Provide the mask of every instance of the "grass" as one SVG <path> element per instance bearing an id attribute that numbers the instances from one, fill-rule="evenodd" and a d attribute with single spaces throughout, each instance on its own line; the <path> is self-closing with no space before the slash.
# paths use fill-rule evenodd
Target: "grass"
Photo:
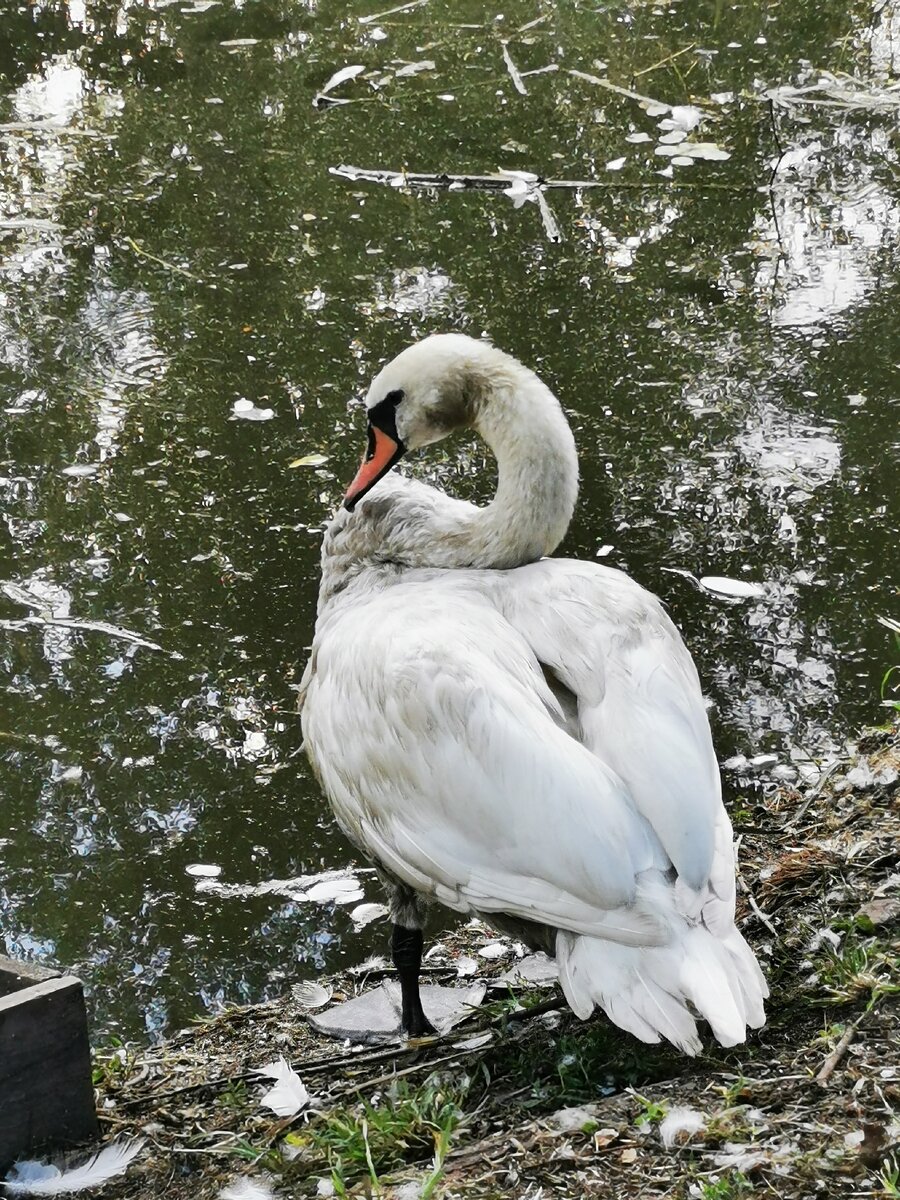
<path id="1" fill-rule="evenodd" d="M 900 1163 L 894 1158 L 890 1158 L 885 1161 L 878 1175 L 878 1181 L 882 1189 L 882 1194 L 887 1197 L 900 1199 Z"/>
<path id="2" fill-rule="evenodd" d="M 887 995 L 897 993 L 900 989 L 895 981 L 900 971 L 900 954 L 877 937 L 862 937 L 855 929 L 849 929 L 839 947 L 823 946 L 815 961 L 824 994 L 817 1002 L 844 1005 L 867 999 L 870 1004 Z"/>
<path id="3" fill-rule="evenodd" d="M 746 1196 L 754 1190 L 752 1184 L 745 1174 L 739 1171 L 732 1171 L 715 1181 L 701 1184 L 701 1192 L 702 1200 L 737 1200 L 737 1198 Z"/>
<path id="4" fill-rule="evenodd" d="M 434 1165 L 424 1185 L 433 1193 L 443 1172 L 443 1163 L 450 1146 L 453 1135 L 463 1118 L 462 1106 L 469 1088 L 457 1079 L 451 1084 L 435 1074 L 418 1087 L 398 1081 L 379 1098 L 333 1108 L 301 1132 L 289 1135 L 287 1141 L 302 1151 L 301 1160 L 307 1168 L 319 1163 L 329 1168 L 336 1195 L 345 1195 L 356 1179 L 367 1176 L 376 1193 L 380 1186 L 379 1178 L 386 1172 L 431 1156 Z"/>

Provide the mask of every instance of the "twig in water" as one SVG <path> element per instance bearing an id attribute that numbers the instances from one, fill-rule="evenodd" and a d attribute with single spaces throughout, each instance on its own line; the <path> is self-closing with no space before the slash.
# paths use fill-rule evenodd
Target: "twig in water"
<path id="1" fill-rule="evenodd" d="M 510 175 L 466 175 L 445 173 L 431 173 L 359 168 L 344 164 L 337 167 L 329 167 L 329 173 L 354 182 L 361 181 L 396 187 L 423 188 L 444 188 L 456 191 L 469 190 L 506 191 L 510 185 Z M 662 180 L 643 181 L 548 179 L 537 175 L 533 181 L 535 187 L 540 189 L 593 190 L 615 191 L 620 190 L 655 190 L 664 185 Z M 734 192 L 745 192 L 755 190 L 752 185 L 724 183 L 720 181 L 699 182 L 695 183 L 666 181 L 665 186 L 688 190 L 720 190 Z"/>
<path id="2" fill-rule="evenodd" d="M 359 24 L 365 25 L 381 19 L 385 17 L 412 10 L 422 6 L 428 2 L 428 0 L 410 0 L 408 2 L 378 13 L 356 18 Z"/>
<path id="3" fill-rule="evenodd" d="M 501 43 L 503 59 L 515 89 L 522 95 L 527 95 L 528 93 L 519 70 L 509 54 L 507 41 Z"/>
<path id="4" fill-rule="evenodd" d="M 178 273 L 194 282 L 203 283 L 203 280 L 189 272 L 185 269 L 170 263 L 160 258 L 146 250 L 131 238 L 126 236 L 125 240 L 130 247 L 139 257 L 143 257 L 160 265 L 168 270 Z"/>
<path id="5" fill-rule="evenodd" d="M 609 79 L 603 78 L 575 69 L 569 69 L 567 73 L 574 77 L 604 88 L 615 93 L 637 101 L 643 105 L 648 105 L 663 111 L 670 111 L 672 106 L 666 102 L 662 102 L 613 83 Z"/>
<path id="6" fill-rule="evenodd" d="M 665 65 L 684 54 L 688 52 L 695 47 L 696 43 L 692 43 L 687 46 L 671 54 L 648 67 L 634 73 L 632 78 L 636 79 L 643 75 L 650 73 Z"/>
<path id="7" fill-rule="evenodd" d="M 22 630 L 29 626 L 53 628 L 61 628 L 100 633 L 139 646 L 158 651 L 163 649 L 160 645 L 130 631 L 103 621 L 95 621 L 83 619 L 32 615 L 18 620 L 5 620 L 0 623 L 0 628 L 15 630 Z"/>

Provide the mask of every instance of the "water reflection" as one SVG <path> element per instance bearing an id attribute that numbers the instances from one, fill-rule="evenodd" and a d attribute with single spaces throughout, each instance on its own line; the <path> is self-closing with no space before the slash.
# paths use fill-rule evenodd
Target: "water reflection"
<path id="1" fill-rule="evenodd" d="M 0 759 L 6 828 L 0 830 L 0 938 L 10 953 L 74 965 L 89 981 L 98 1030 L 159 1035 L 207 1007 L 280 993 L 293 978 L 359 960 L 384 941 L 377 922 L 360 933 L 345 906 L 266 888 L 350 859 L 306 769 L 293 706 L 314 615 L 319 533 L 360 453 L 358 397 L 381 362 L 411 338 L 446 326 L 490 335 L 544 373 L 570 411 L 582 452 L 583 494 L 565 553 L 603 556 L 660 592 L 685 630 L 709 691 L 732 797 L 761 780 L 809 775 L 861 721 L 875 717 L 884 643 L 873 616 L 896 605 L 897 482 L 885 456 L 885 432 L 896 428 L 897 280 L 896 5 L 880 6 L 865 27 L 841 5 L 802 4 L 769 11 L 764 36 L 752 10 L 658 12 L 638 3 L 607 15 L 584 3 L 540 12 L 521 0 L 491 22 L 464 0 L 448 19 L 423 8 L 374 24 L 361 4 L 338 16 L 320 6 L 109 5 L 89 0 L 24 8 L 0 60 L 8 94 L 0 118 L 0 373 L 4 701 Z M 602 184 L 547 194 L 563 240 L 555 245 L 536 206 L 465 188 L 412 192 L 329 175 L 343 161 L 363 167 L 482 174 L 505 169 L 514 200 L 540 175 Z M 409 466 L 468 498 L 485 499 L 494 481 L 482 447 L 464 441 Z M 695 590 L 681 572 L 763 582 L 765 592 L 738 602 Z M 347 104 L 313 107 L 327 79 L 353 63 L 364 67 L 333 92 Z M 584 79 L 600 71 L 638 98 Z M 520 92 L 502 55 L 501 37 L 527 91 Z M 212 889 L 196 867 L 222 872 Z M 812 76 L 805 60 L 834 67 Z"/>

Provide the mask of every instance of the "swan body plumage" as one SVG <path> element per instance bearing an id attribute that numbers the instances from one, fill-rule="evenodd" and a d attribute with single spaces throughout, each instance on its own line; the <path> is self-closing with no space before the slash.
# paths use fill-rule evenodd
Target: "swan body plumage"
<path id="1" fill-rule="evenodd" d="M 722 1045 L 733 1045 L 763 1023 L 766 986 L 754 956 L 734 924 L 735 876 L 731 826 L 721 799 L 717 765 L 697 672 L 677 630 L 656 598 L 620 571 L 594 563 L 548 557 L 565 533 L 577 495 L 577 461 L 571 433 L 557 400 L 532 372 L 494 347 L 459 335 L 436 335 L 408 348 L 383 370 L 368 394 L 369 419 L 390 428 L 390 438 L 376 426 L 357 489 L 326 530 L 318 620 L 304 688 L 302 716 L 307 753 L 342 828 L 398 888 L 521 931 L 525 939 L 556 954 L 565 998 L 583 1019 L 599 1005 L 615 1023 L 648 1043 L 665 1037 L 689 1054 L 700 1049 L 695 1017 L 702 1014 Z M 498 457 L 499 484 L 493 502 L 482 509 L 379 467 L 379 453 L 426 444 L 462 425 L 474 426 Z"/>

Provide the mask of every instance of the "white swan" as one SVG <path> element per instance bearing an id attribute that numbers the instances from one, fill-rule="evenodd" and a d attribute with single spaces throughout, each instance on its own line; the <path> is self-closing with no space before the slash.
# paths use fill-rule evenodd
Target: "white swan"
<path id="1" fill-rule="evenodd" d="M 722 803 L 718 771 L 696 670 L 680 636 L 657 599 L 623 573 L 594 563 L 548 558 L 565 534 L 577 496 L 577 460 L 572 434 L 557 400 L 531 370 L 485 342 L 452 334 L 431 336 L 405 350 L 379 373 L 368 394 L 368 453 L 324 539 L 318 617 L 301 714 L 309 758 L 344 832 L 379 866 L 392 887 L 393 953 L 401 979 L 404 1029 L 413 1036 L 430 1030 L 418 996 L 424 896 L 486 920 L 556 954 L 564 996 L 579 1018 L 600 1006 L 615 1023 L 648 1043 L 666 1037 L 689 1055 L 701 1049 L 694 1014 L 702 1014 L 723 1046 L 744 1041 L 747 1026 L 762 1026 L 767 988 L 754 956 L 734 924 L 735 885 L 731 826 Z M 482 509 L 388 471 L 401 455 L 468 425 L 478 431 L 496 455 L 499 475 L 495 499 Z"/>

